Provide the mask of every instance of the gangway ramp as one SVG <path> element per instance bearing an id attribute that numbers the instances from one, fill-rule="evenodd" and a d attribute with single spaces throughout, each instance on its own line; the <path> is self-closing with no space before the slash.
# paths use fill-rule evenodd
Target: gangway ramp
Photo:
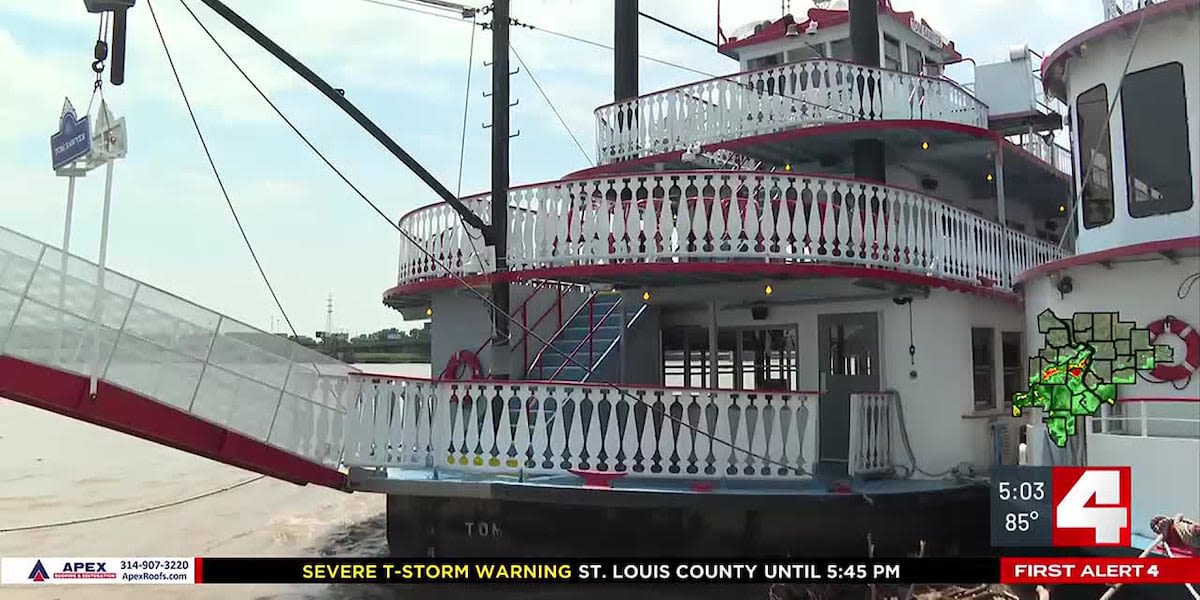
<path id="1" fill-rule="evenodd" d="M 347 386 L 356 369 L 280 336 L 268 333 L 108 269 L 105 273 L 99 311 L 95 311 L 98 265 L 77 256 L 64 256 L 61 250 L 0 226 L 0 396 L 286 481 L 346 489 L 346 474 L 340 467 Z M 99 378 L 94 398 L 89 391 L 89 375 Z"/>

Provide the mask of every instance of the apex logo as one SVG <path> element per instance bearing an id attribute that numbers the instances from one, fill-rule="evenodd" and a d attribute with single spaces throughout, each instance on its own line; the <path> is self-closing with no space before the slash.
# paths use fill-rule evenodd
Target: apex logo
<path id="1" fill-rule="evenodd" d="M 1053 467 L 1051 485 L 1053 505 L 1052 534 L 1052 546 L 1083 547 L 1108 546 L 1131 546 L 1130 514 L 1131 510 L 1131 467 Z"/>
<path id="2" fill-rule="evenodd" d="M 28 578 L 32 581 L 37 582 L 42 582 L 49 578 L 49 575 L 40 559 L 36 561 L 36 562 Z"/>

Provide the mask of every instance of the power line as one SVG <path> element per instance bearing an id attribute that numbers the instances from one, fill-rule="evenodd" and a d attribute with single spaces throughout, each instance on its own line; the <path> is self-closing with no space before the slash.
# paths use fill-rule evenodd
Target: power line
<path id="1" fill-rule="evenodd" d="M 716 48 L 720 47 L 717 43 L 665 21 L 640 11 L 637 13 L 643 17 L 670 29 L 696 40 Z"/>
<path id="2" fill-rule="evenodd" d="M 472 27 L 468 53 L 462 125 L 456 193 L 461 199 L 465 154 L 465 145 L 467 130 L 467 123 L 470 100 L 470 95 L 473 66 L 473 56 L 475 44 L 475 38 L 476 28 Z M 462 220 L 461 215 L 458 215 L 476 261 L 482 266 L 483 262 L 481 255 L 476 245 L 473 230 Z M 475 21 L 475 17 L 472 17 L 472 25 Z"/>
<path id="3" fill-rule="evenodd" d="M 573 141 L 590 166 L 595 166 L 595 164 L 575 134 L 566 122 L 546 93 L 530 69 L 520 56 L 515 47 L 510 42 L 510 49 L 519 63 L 549 106 L 556 117 Z"/>
<path id="4" fill-rule="evenodd" d="M 180 76 L 174 62 L 158 20 L 151 1 L 147 0 L 148 6 L 165 54 L 190 118 L 217 183 L 232 215 L 235 223 L 264 283 L 293 336 L 299 336 L 284 308 L 262 265 L 244 228 L 213 158 L 185 90 Z"/>
<path id="5" fill-rule="evenodd" d="M 464 289 L 493 310 L 498 309 L 494 302 L 451 270 L 444 261 L 428 250 L 395 222 L 388 218 L 378 206 L 348 180 L 337 167 L 332 164 L 270 99 L 265 93 L 236 62 L 192 11 L 185 0 L 179 0 L 209 37 L 275 112 L 317 156 L 358 194 L 366 203 L 415 248 L 427 257 L 436 268 L 444 272 Z M 619 394 L 647 407 L 652 414 L 660 414 L 664 420 L 674 422 L 686 429 L 693 431 L 715 443 L 719 443 L 758 461 L 789 470 L 801 470 L 746 449 L 742 448 L 669 413 L 666 409 L 656 409 L 654 404 L 636 396 L 618 385 L 605 379 L 597 378 L 597 383 L 609 387 Z M 547 340 L 525 325 L 513 321 L 524 333 L 544 346 L 563 356 L 565 361 L 581 369 L 590 376 L 595 374 L 593 368 L 582 364 L 578 359 L 564 351 L 556 348 Z M 508 200 L 492 198 L 492 202 Z"/>
<path id="6" fill-rule="evenodd" d="M 1118 82 L 1117 91 L 1108 110 L 1104 124 L 1097 140 L 1101 140 L 1108 136 L 1113 113 L 1122 93 L 1124 83 L 1129 70 L 1134 53 L 1138 43 L 1148 9 L 1142 10 L 1120 78 Z M 1082 202 L 1082 198 L 1093 171 L 1098 161 L 1092 156 L 1078 188 L 1078 196 L 1073 196 L 1071 210 L 1058 244 L 1059 248 L 1063 247 L 1074 223 L 1077 208 Z M 1081 146 L 1080 155 L 1082 160 L 1083 150 Z M 1080 142 L 1082 147 L 1082 138 Z"/>

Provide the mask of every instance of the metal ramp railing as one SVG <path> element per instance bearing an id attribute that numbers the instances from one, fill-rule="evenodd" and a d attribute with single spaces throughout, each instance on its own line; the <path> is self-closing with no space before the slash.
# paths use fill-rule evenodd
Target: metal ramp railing
<path id="1" fill-rule="evenodd" d="M 106 272 L 99 300 L 99 319 L 93 318 L 97 265 L 0 226 L 0 395 L 297 483 L 313 482 L 338 487 L 345 478 L 340 471 L 345 391 L 354 368 L 274 334 L 268 333 L 113 271 Z M 94 373 L 100 383 L 95 397 L 88 397 L 87 378 Z M 32 381 L 34 374 L 41 379 L 54 378 L 56 386 Z"/>

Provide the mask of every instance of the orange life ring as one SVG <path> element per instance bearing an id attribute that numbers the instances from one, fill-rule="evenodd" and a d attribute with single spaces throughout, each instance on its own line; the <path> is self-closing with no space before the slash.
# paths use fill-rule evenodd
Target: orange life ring
<path id="1" fill-rule="evenodd" d="M 1182 320 L 1169 316 L 1163 319 L 1151 323 L 1148 328 L 1152 337 L 1152 344 L 1161 336 L 1168 332 L 1175 335 L 1184 341 L 1186 349 L 1186 357 L 1174 364 L 1157 364 L 1151 372 L 1152 377 L 1165 382 L 1187 381 L 1200 367 L 1200 332 Z"/>
<path id="2" fill-rule="evenodd" d="M 473 351 L 463 349 L 451 355 L 440 376 L 443 379 L 452 379 L 457 380 L 462 379 L 460 372 L 464 367 L 467 369 L 467 379 L 472 380 L 478 380 L 483 378 L 482 373 L 481 361 Z"/>

